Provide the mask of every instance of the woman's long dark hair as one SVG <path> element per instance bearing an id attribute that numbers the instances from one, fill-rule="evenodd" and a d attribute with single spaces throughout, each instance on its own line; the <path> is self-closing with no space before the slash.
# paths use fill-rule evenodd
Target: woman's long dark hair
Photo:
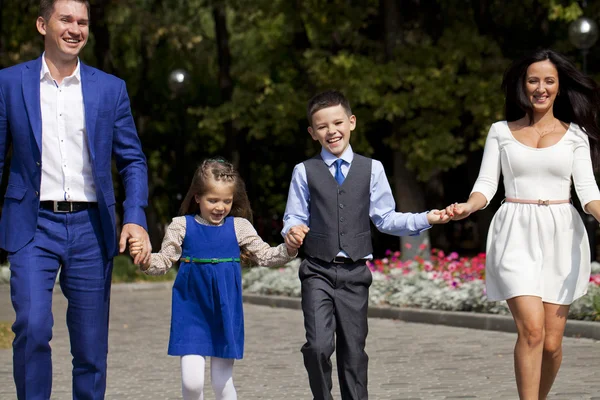
<path id="1" fill-rule="evenodd" d="M 527 115 L 531 125 L 533 121 L 533 107 L 525 91 L 525 80 L 528 67 L 534 63 L 548 60 L 554 65 L 558 72 L 559 86 L 559 91 L 553 106 L 553 112 L 555 117 L 562 121 L 569 123 L 573 122 L 579 125 L 588 136 L 590 143 L 592 162 L 596 168 L 600 159 L 600 130 L 597 109 L 600 105 L 600 89 L 595 81 L 578 70 L 573 63 L 564 56 L 552 50 L 539 50 L 516 61 L 506 70 L 502 83 L 502 89 L 505 95 L 505 117 L 507 121 L 515 121 Z"/>
<path id="2" fill-rule="evenodd" d="M 244 182 L 237 171 L 232 164 L 220 158 L 204 160 L 195 172 L 189 189 L 179 209 L 179 215 L 196 214 L 200 212 L 199 206 L 195 199 L 196 195 L 201 196 L 208 192 L 215 182 L 220 182 L 231 183 L 234 188 L 232 207 L 229 215 L 236 217 L 241 217 L 247 219 L 252 223 L 252 213 Z M 256 264 L 255 257 L 249 252 L 241 248 L 241 263 L 246 266 L 251 266 Z"/>

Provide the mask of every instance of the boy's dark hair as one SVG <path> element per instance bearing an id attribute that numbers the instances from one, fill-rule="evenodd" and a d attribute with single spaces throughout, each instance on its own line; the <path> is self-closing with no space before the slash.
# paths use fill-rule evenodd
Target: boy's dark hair
<path id="1" fill-rule="evenodd" d="M 40 0 L 39 7 L 39 14 L 45 21 L 49 20 L 54 10 L 54 5 L 59 0 Z M 86 6 L 88 13 L 88 19 L 90 15 L 90 4 L 88 0 L 70 0 L 75 1 L 83 4 Z"/>
<path id="2" fill-rule="evenodd" d="M 252 213 L 244 182 L 237 171 L 232 164 L 221 158 L 213 158 L 204 160 L 195 172 L 189 189 L 182 203 L 179 212 L 179 216 L 200 213 L 199 205 L 195 200 L 195 195 L 201 196 L 210 190 L 212 185 L 216 182 L 220 182 L 231 183 L 234 189 L 233 198 L 233 203 L 229 215 L 236 217 L 241 217 L 247 219 L 252 223 Z M 249 252 L 241 248 L 241 261 L 244 266 L 252 266 L 256 264 L 254 256 Z"/>
<path id="3" fill-rule="evenodd" d="M 340 91 L 334 90 L 330 90 L 328 91 L 322 92 L 312 97 L 309 101 L 307 107 L 307 118 L 310 126 L 312 123 L 312 116 L 318 111 L 325 108 L 341 105 L 344 109 L 348 116 L 352 115 L 351 108 L 349 102 L 345 96 Z"/>

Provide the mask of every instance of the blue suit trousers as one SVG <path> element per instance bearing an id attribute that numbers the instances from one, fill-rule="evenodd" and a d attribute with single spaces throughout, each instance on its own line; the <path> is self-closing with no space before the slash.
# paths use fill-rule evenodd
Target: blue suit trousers
<path id="1" fill-rule="evenodd" d="M 73 213 L 61 213 L 40 209 L 37 228 L 33 239 L 18 251 L 9 253 L 11 298 L 17 316 L 13 327 L 15 338 L 13 345 L 14 355 L 14 375 L 18 400 L 46 400 L 51 398 L 52 380 L 51 341 L 53 324 L 52 303 L 53 290 L 58 273 L 62 291 L 68 302 L 66 319 L 70 338 L 71 352 L 73 359 L 73 400 L 103 399 L 105 393 L 108 344 L 109 303 L 112 268 L 112 258 L 108 257 L 104 246 L 98 209 L 93 208 Z"/>

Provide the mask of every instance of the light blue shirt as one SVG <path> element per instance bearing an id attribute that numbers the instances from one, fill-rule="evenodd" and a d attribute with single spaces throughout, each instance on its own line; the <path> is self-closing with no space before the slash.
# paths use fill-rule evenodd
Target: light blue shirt
<path id="1" fill-rule="evenodd" d="M 369 214 L 371 220 L 379 231 L 385 233 L 396 236 L 418 235 L 431 227 L 427 220 L 427 212 L 417 213 L 403 213 L 395 211 L 396 207 L 389 183 L 383 167 L 380 161 L 372 160 L 370 185 Z M 310 227 L 309 223 L 310 217 L 309 213 L 310 195 L 307 182 L 307 177 L 304 163 L 295 165 L 293 172 L 283 221 L 284 225 L 281 235 L 285 236 L 287 232 L 292 226 L 304 224 Z M 339 158 L 345 160 L 342 164 L 342 174 L 346 177 L 354 157 L 355 156 L 350 145 Z M 335 174 L 335 161 L 337 157 L 322 148 L 321 156 L 333 177 Z M 347 257 L 346 252 L 340 251 L 337 256 Z M 372 254 L 365 258 L 372 258 Z"/>

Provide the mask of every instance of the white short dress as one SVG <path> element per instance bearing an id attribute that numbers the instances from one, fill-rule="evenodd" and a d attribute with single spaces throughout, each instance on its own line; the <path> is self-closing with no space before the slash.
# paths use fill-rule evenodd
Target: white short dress
<path id="1" fill-rule="evenodd" d="M 550 205 L 525 204 L 504 202 L 494 216 L 488 233 L 486 267 L 486 288 L 488 300 L 497 301 L 523 295 L 539 296 L 545 302 L 567 305 L 586 293 L 590 275 L 590 252 L 586 230 L 578 213 L 571 203 Z M 600 195 L 593 172 L 588 138 L 578 125 L 572 123 L 559 142 L 547 148 L 532 148 L 516 140 L 509 129 L 506 120 L 492 124 L 487 138 L 480 172 L 472 192 L 480 192 L 489 202 L 496 193 L 501 171 L 504 177 L 505 197 L 526 200 L 565 200 L 570 198 L 572 176 L 578 198 L 583 206 L 594 200 L 600 200 Z"/>

